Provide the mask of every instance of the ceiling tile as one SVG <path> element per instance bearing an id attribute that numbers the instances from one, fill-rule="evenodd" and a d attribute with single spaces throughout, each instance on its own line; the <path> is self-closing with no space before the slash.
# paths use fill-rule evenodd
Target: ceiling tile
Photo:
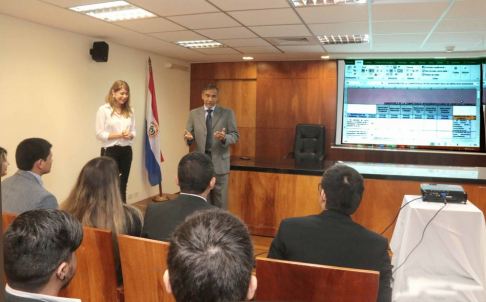
<path id="1" fill-rule="evenodd" d="M 310 24 L 313 23 L 333 23 L 356 22 L 368 22 L 368 9 L 366 5 L 331 5 L 333 6 L 317 7 L 313 7 L 297 8 L 297 11 L 306 23 Z"/>
<path id="2" fill-rule="evenodd" d="M 466 1 L 456 1 L 449 11 L 444 18 L 449 19 L 474 18 L 486 18 L 486 9 L 484 0 L 470 0 Z"/>
<path id="3" fill-rule="evenodd" d="M 161 1 L 147 0 L 129 0 L 128 2 L 147 10 L 152 12 L 160 16 L 169 16 L 182 15 L 197 14 L 215 12 L 221 11 L 209 3 L 205 1 L 197 0 L 165 0 Z"/>
<path id="4" fill-rule="evenodd" d="M 381 44 L 402 43 L 412 43 L 419 44 L 423 43 L 423 42 L 427 36 L 427 34 L 397 34 L 395 35 L 373 35 L 373 44 Z"/>
<path id="5" fill-rule="evenodd" d="M 322 53 L 324 52 L 323 48 L 319 45 L 307 45 L 305 46 L 279 46 L 278 48 L 283 51 L 286 52 L 298 53 L 303 52 Z"/>
<path id="6" fill-rule="evenodd" d="M 240 47 L 235 49 L 245 54 L 252 54 L 271 53 L 282 53 L 277 48 L 273 47 Z"/>
<path id="7" fill-rule="evenodd" d="M 486 19 L 459 19 L 455 20 L 442 20 L 435 30 L 434 32 L 486 32 Z"/>
<path id="8" fill-rule="evenodd" d="M 213 28 L 236 27 L 241 25 L 225 14 L 223 13 L 208 13 L 210 14 L 187 15 L 171 17 L 167 18 L 174 22 L 175 22 L 190 29 L 202 29 Z"/>
<path id="9" fill-rule="evenodd" d="M 450 45 L 454 45 L 460 43 L 476 43 L 479 41 L 483 40 L 483 36 L 482 33 L 435 33 L 430 36 L 430 37 L 427 42 L 428 43 L 449 43 Z"/>
<path id="10" fill-rule="evenodd" d="M 251 31 L 244 27 L 232 27 L 234 28 L 228 27 L 230 28 L 207 29 L 201 30 L 196 30 L 196 32 L 200 33 L 200 34 L 211 38 L 212 39 L 221 39 L 242 38 L 250 38 L 257 37 L 256 35 L 251 32 Z"/>
<path id="11" fill-rule="evenodd" d="M 304 25 L 280 25 L 278 26 L 266 26 L 248 27 L 253 31 L 262 37 L 289 37 L 304 36 L 308 36 L 312 35 L 307 29 Z"/>
<path id="12" fill-rule="evenodd" d="M 239 0 L 207 0 L 212 3 L 216 6 L 225 11 L 244 10 L 266 9 L 273 8 L 286 8 L 290 6 L 286 0 L 243 0 L 245 1 Z"/>
<path id="13" fill-rule="evenodd" d="M 422 47 L 421 52 L 436 52 L 443 53 L 444 57 L 445 56 L 449 55 L 445 51 L 446 47 L 448 47 L 452 45 L 448 43 L 427 43 Z M 475 47 L 477 43 L 463 43 L 457 44 L 458 43 L 454 44 L 455 47 L 454 52 L 463 51 L 469 51 Z"/>
<path id="14" fill-rule="evenodd" d="M 432 28 L 435 25 L 436 21 L 378 21 L 372 23 L 373 34 L 391 34 L 414 33 L 429 33 Z"/>
<path id="15" fill-rule="evenodd" d="M 176 32 L 155 33 L 149 35 L 166 41 L 172 42 L 179 41 L 181 41 L 205 40 L 209 38 L 200 35 L 192 31 L 174 31 Z"/>
<path id="16" fill-rule="evenodd" d="M 309 25 L 310 30 L 312 31 L 314 35 L 342 35 L 369 34 L 369 29 L 368 22 L 358 22 L 354 23 L 342 23 L 320 24 L 313 24 Z"/>
<path id="17" fill-rule="evenodd" d="M 80 6 L 92 4 L 100 3 L 103 1 L 97 0 L 68 0 L 70 1 L 62 0 L 42 0 L 42 2 L 53 4 L 60 7 L 66 8 Z"/>
<path id="18" fill-rule="evenodd" d="M 245 11 L 231 12 L 227 13 L 246 26 L 265 25 L 294 24 L 303 24 L 291 7 L 287 9 L 258 10 Z"/>
<path id="19" fill-rule="evenodd" d="M 240 54 L 239 52 L 231 48 L 208 48 L 206 49 L 197 49 L 197 51 L 208 55 L 216 55 L 235 54 Z"/>
<path id="20" fill-rule="evenodd" d="M 324 47 L 328 53 L 351 53 L 370 52 L 370 44 L 366 43 L 367 44 L 342 44 L 328 45 L 324 45 Z"/>
<path id="21" fill-rule="evenodd" d="M 421 45 L 421 43 L 415 43 L 417 44 L 409 43 L 395 43 L 391 44 L 373 44 L 372 51 L 375 52 L 418 52 Z"/>
<path id="22" fill-rule="evenodd" d="M 135 20 L 115 22 L 112 24 L 114 24 L 143 33 L 165 32 L 170 31 L 174 31 L 183 30 L 186 29 L 174 23 L 163 18 L 157 17 L 159 18 L 152 18 Z"/>
<path id="23" fill-rule="evenodd" d="M 269 43 L 264 40 L 260 38 L 251 38 L 247 39 L 227 39 L 219 40 L 217 41 L 231 47 L 256 47 L 267 46 L 271 46 Z"/>
<path id="24" fill-rule="evenodd" d="M 374 21 L 404 20 L 437 20 L 443 13 L 446 9 L 449 3 L 445 2 L 428 2 L 426 3 L 407 3 L 385 4 L 378 4 L 372 5 L 372 16 Z"/>

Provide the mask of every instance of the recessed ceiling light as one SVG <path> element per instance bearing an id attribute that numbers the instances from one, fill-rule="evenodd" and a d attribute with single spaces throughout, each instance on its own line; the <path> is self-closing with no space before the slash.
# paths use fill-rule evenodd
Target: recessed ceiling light
<path id="1" fill-rule="evenodd" d="M 227 46 L 218 42 L 211 40 L 196 40 L 192 41 L 180 41 L 174 42 L 175 44 L 188 48 L 212 48 L 227 47 Z"/>
<path id="2" fill-rule="evenodd" d="M 317 36 L 317 37 L 322 44 L 352 44 L 365 43 L 369 43 L 369 39 L 368 35 L 325 35 L 323 36 Z"/>
<path id="3" fill-rule="evenodd" d="M 331 57 L 328 55 L 324 55 L 326 56 L 321 56 L 321 59 L 328 59 Z"/>
<path id="4" fill-rule="evenodd" d="M 255 58 L 248 56 L 244 56 L 243 59 L 246 60 L 252 60 Z"/>
<path id="5" fill-rule="evenodd" d="M 315 6 L 327 5 L 348 4 L 360 4 L 367 3 L 367 0 L 292 0 L 292 4 L 296 7 Z"/>
<path id="6" fill-rule="evenodd" d="M 450 53 L 454 51 L 455 47 L 456 46 L 447 46 L 449 47 L 445 47 L 445 52 Z"/>
<path id="7" fill-rule="evenodd" d="M 124 1 L 114 1 L 112 2 L 100 3 L 96 4 L 86 5 L 74 7 L 69 8 L 69 9 L 83 14 L 110 22 L 127 20 L 136 19 L 140 19 L 156 17 L 157 16 L 136 6 Z"/>

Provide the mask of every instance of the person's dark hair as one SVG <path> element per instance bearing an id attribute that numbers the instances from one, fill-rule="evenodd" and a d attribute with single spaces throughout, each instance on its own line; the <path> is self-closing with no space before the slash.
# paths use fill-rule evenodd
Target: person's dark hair
<path id="1" fill-rule="evenodd" d="M 32 170 L 34 163 L 40 159 L 47 160 L 48 155 L 49 156 L 52 145 L 47 140 L 39 138 L 30 138 L 24 140 L 17 146 L 16 153 L 16 162 L 18 169 L 26 171 Z"/>
<path id="2" fill-rule="evenodd" d="M 249 288 L 254 259 L 253 245 L 247 228 L 241 220 L 227 211 L 219 210 L 211 210 L 207 211 L 198 211 L 187 217 L 185 222 L 178 227 L 171 238 L 167 262 L 171 287 L 177 302 L 190 302 L 244 301 Z"/>
<path id="3" fill-rule="evenodd" d="M 212 89 L 216 90 L 216 94 L 219 95 L 219 90 L 215 85 L 209 84 L 205 86 L 204 86 L 202 90 L 202 94 L 204 94 L 205 91 L 210 90 L 214 90 Z"/>
<path id="4" fill-rule="evenodd" d="M 207 155 L 195 152 L 193 152 L 184 156 L 180 161 L 178 167 L 178 173 L 179 185 L 182 193 L 199 194 L 204 192 L 210 183 L 214 173 L 214 166 L 211 159 Z"/>
<path id="5" fill-rule="evenodd" d="M 356 212 L 360 204 L 364 190 L 364 181 L 362 176 L 354 169 L 345 165 L 339 164 L 333 166 L 324 173 L 322 179 L 321 184 L 326 196 L 326 209 L 333 210 L 350 215 Z"/>
<path id="6" fill-rule="evenodd" d="M 7 154 L 7 150 L 1 147 L 0 148 L 0 167 L 1 165 L 5 160 Z"/>
<path id="7" fill-rule="evenodd" d="M 31 210 L 20 214 L 6 230 L 4 236 L 4 268 L 9 286 L 17 290 L 36 293 L 41 290 L 49 281 L 52 275 L 62 262 L 70 262 L 74 251 L 79 247 L 83 238 L 83 230 L 80 222 L 70 214 L 56 209 Z"/>

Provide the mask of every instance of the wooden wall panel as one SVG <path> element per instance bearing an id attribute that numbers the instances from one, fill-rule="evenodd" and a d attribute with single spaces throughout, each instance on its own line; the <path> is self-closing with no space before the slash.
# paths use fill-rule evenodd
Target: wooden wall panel
<path id="1" fill-rule="evenodd" d="M 288 128 L 295 129 L 295 125 L 307 119 L 307 89 L 308 83 L 307 79 L 258 79 L 257 82 L 258 87 L 257 92 L 257 128 Z"/>
<path id="2" fill-rule="evenodd" d="M 256 62 L 239 62 L 237 63 L 215 63 L 215 74 L 214 78 L 219 80 L 220 79 L 232 80 L 237 79 L 256 79 L 257 73 Z"/>
<path id="3" fill-rule="evenodd" d="M 240 127 L 238 125 L 238 130 L 240 137 L 238 142 L 230 147 L 230 154 L 236 156 L 254 157 L 256 154 L 256 145 L 255 147 L 256 139 L 256 128 Z"/>
<path id="4" fill-rule="evenodd" d="M 256 127 L 256 101 L 257 97 L 256 92 L 256 86 L 257 84 L 255 80 L 217 80 L 216 85 L 220 91 L 218 104 L 224 107 L 233 109 L 237 122 L 238 127 L 245 127 L 252 128 Z"/>
<path id="5" fill-rule="evenodd" d="M 216 64 L 214 63 L 203 63 L 201 64 L 191 64 L 191 80 L 215 79 L 215 74 Z"/>
<path id="6" fill-rule="evenodd" d="M 256 135 L 256 140 L 255 144 L 256 148 L 255 155 L 256 157 L 275 158 L 281 158 L 289 152 L 293 151 L 294 142 L 295 134 L 295 129 L 285 128 L 257 128 Z"/>
<path id="7" fill-rule="evenodd" d="M 309 77 L 309 63 L 314 61 L 287 61 L 283 62 L 257 62 L 257 78 L 260 79 L 305 79 Z"/>

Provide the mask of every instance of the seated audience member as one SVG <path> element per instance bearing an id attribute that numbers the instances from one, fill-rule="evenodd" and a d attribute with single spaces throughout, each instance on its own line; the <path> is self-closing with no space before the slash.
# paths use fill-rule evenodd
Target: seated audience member
<path id="1" fill-rule="evenodd" d="M 207 302 L 240 301 L 252 299 L 257 287 L 256 277 L 252 275 L 254 260 L 253 244 L 247 229 L 241 220 L 227 211 L 219 210 L 207 210 L 205 211 L 198 211 L 189 216 L 184 223 L 179 226 L 171 238 L 167 262 L 168 269 L 164 274 L 163 280 L 168 292 L 173 294 L 177 302 Z"/>
<path id="2" fill-rule="evenodd" d="M 50 173 L 53 160 L 51 149 L 52 145 L 46 140 L 39 138 L 31 138 L 23 141 L 19 144 L 16 150 L 16 162 L 19 170 L 13 175 L 9 177 L 2 182 L 2 212 L 19 214 L 29 210 L 42 209 L 57 208 L 58 206 L 56 198 L 44 188 L 41 176 Z"/>
<path id="3" fill-rule="evenodd" d="M 7 169 L 10 164 L 7 159 L 7 152 L 4 148 L 0 147 L 0 177 L 6 176 L 7 174 Z"/>
<path id="4" fill-rule="evenodd" d="M 178 173 L 176 177 L 176 184 L 180 186 L 181 192 L 175 199 L 162 203 L 149 204 L 146 210 L 144 228 L 142 236 L 151 239 L 165 241 L 169 241 L 171 235 L 175 230 L 177 226 L 183 222 L 188 215 L 198 210 L 218 209 L 206 201 L 210 190 L 215 186 L 214 169 L 212 161 L 207 155 L 193 152 L 186 155 L 180 161 L 178 167 Z"/>
<path id="5" fill-rule="evenodd" d="M 106 229 L 112 231 L 117 269 L 118 283 L 123 284 L 122 275 L 119 257 L 117 236 L 120 234 L 125 234 L 133 236 L 140 236 L 142 229 L 142 215 L 139 210 L 129 205 L 123 203 L 119 187 L 119 172 L 117 164 L 114 160 L 108 157 L 98 157 L 89 161 L 82 169 L 75 185 L 67 199 L 61 204 L 60 209 L 72 214 L 75 217 L 85 226 Z"/>
<path id="6" fill-rule="evenodd" d="M 5 302 L 59 301 L 72 302 L 82 300 L 57 297 L 59 291 L 67 286 L 75 274 L 77 261 L 74 253 L 81 244 L 83 237 L 83 230 L 80 222 L 68 213 L 54 209 L 44 209 L 25 212 L 17 217 L 6 230 L 4 236 L 4 269 L 8 282 L 5 289 Z"/>
<path id="7" fill-rule="evenodd" d="M 373 232 L 354 222 L 350 216 L 359 208 L 364 189 L 364 182 L 362 176 L 353 168 L 340 164 L 334 166 L 325 172 L 319 185 L 319 203 L 323 211 L 317 215 L 284 219 L 281 223 L 278 232 L 271 245 L 268 258 L 333 266 L 380 271 L 380 281 L 378 297 L 378 302 L 391 301 L 391 293 L 390 280 L 392 274 L 387 239 Z"/>

